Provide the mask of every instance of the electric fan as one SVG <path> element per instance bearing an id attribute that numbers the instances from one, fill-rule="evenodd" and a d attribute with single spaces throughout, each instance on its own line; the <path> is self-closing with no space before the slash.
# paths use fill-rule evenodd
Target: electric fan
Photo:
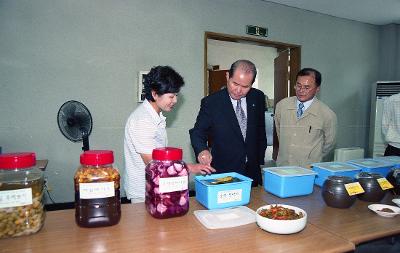
<path id="1" fill-rule="evenodd" d="M 91 115 L 87 107 L 83 103 L 76 101 L 72 100 L 64 103 L 60 108 L 58 112 L 57 119 L 59 128 L 63 135 L 68 139 L 75 142 L 83 141 L 83 145 L 82 150 L 85 151 L 89 150 L 89 136 L 92 130 L 93 123 Z"/>

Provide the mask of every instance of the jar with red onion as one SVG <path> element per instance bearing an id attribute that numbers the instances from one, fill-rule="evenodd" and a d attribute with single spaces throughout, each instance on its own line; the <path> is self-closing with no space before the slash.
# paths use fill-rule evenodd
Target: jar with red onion
<path id="1" fill-rule="evenodd" d="M 188 188 L 189 176 L 189 172 L 187 166 L 182 160 L 182 149 L 169 147 L 154 149 L 152 153 L 152 160 L 146 167 L 146 181 L 145 202 L 146 208 L 153 217 L 162 219 L 185 215 L 189 209 L 189 192 Z"/>

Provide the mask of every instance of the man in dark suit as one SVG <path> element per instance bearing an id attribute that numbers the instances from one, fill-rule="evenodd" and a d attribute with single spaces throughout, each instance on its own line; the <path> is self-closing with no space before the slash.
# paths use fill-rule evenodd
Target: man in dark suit
<path id="1" fill-rule="evenodd" d="M 237 60 L 231 67 L 226 76 L 227 80 L 227 87 L 202 99 L 201 106 L 194 128 L 189 131 L 192 145 L 197 159 L 200 163 L 210 165 L 216 169 L 217 173 L 236 172 L 249 177 L 253 179 L 253 186 L 262 185 L 260 165 L 264 164 L 264 158 L 266 146 L 265 119 L 265 96 L 262 91 L 252 88 L 257 72 L 254 64 L 247 60 Z M 208 137 L 212 139 L 210 152 L 207 145 Z"/>

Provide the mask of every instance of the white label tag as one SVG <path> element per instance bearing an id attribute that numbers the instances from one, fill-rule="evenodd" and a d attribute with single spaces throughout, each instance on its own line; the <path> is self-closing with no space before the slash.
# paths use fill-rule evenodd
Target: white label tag
<path id="1" fill-rule="evenodd" d="M 241 201 L 242 199 L 242 189 L 237 189 L 233 190 L 219 191 L 217 194 L 217 203 L 220 204 L 232 202 Z"/>
<path id="2" fill-rule="evenodd" d="M 80 198 L 83 199 L 92 199 L 103 198 L 114 197 L 115 195 L 114 182 L 103 182 L 99 183 L 79 183 Z"/>
<path id="3" fill-rule="evenodd" d="M 18 207 L 19 206 L 30 205 L 33 203 L 32 198 L 32 189 L 30 188 L 25 188 L 23 189 L 0 191 L 0 208 Z"/>
<path id="4" fill-rule="evenodd" d="M 167 193 L 171 192 L 187 190 L 188 188 L 188 176 L 183 176 L 179 177 L 159 178 L 159 192 L 162 193 Z"/>

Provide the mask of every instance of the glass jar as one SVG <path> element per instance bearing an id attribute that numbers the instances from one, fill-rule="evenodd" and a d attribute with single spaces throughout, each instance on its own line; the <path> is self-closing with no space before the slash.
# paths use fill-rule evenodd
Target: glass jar
<path id="1" fill-rule="evenodd" d="M 35 153 L 27 152 L 22 153 L 6 153 L 0 155 L 0 238 L 13 237 L 32 234 L 38 232 L 43 226 L 45 218 L 45 214 L 43 200 L 44 179 L 42 171 L 36 167 L 36 157 Z"/>
<path id="2" fill-rule="evenodd" d="M 182 160 L 182 149 L 169 147 L 154 149 L 152 153 L 152 161 L 147 165 L 145 170 L 146 174 L 146 181 L 145 202 L 146 208 L 151 215 L 156 218 L 167 218 L 181 216 L 187 213 L 189 209 L 189 194 L 188 187 L 189 175 L 187 166 Z"/>
<path id="3" fill-rule="evenodd" d="M 82 227 L 92 227 L 109 226 L 117 224 L 120 220 L 121 214 L 120 187 L 120 175 L 117 169 L 113 167 L 114 157 L 112 151 L 106 150 L 89 150 L 81 154 L 80 159 L 81 165 L 76 172 L 74 177 L 75 195 L 75 213 L 76 223 Z"/>
<path id="4" fill-rule="evenodd" d="M 322 196 L 326 204 L 331 207 L 340 208 L 349 208 L 355 203 L 356 199 L 356 195 L 350 196 L 345 188 L 345 184 L 352 183 L 353 179 L 349 177 L 343 176 L 328 176 L 324 183 L 322 187 Z"/>

